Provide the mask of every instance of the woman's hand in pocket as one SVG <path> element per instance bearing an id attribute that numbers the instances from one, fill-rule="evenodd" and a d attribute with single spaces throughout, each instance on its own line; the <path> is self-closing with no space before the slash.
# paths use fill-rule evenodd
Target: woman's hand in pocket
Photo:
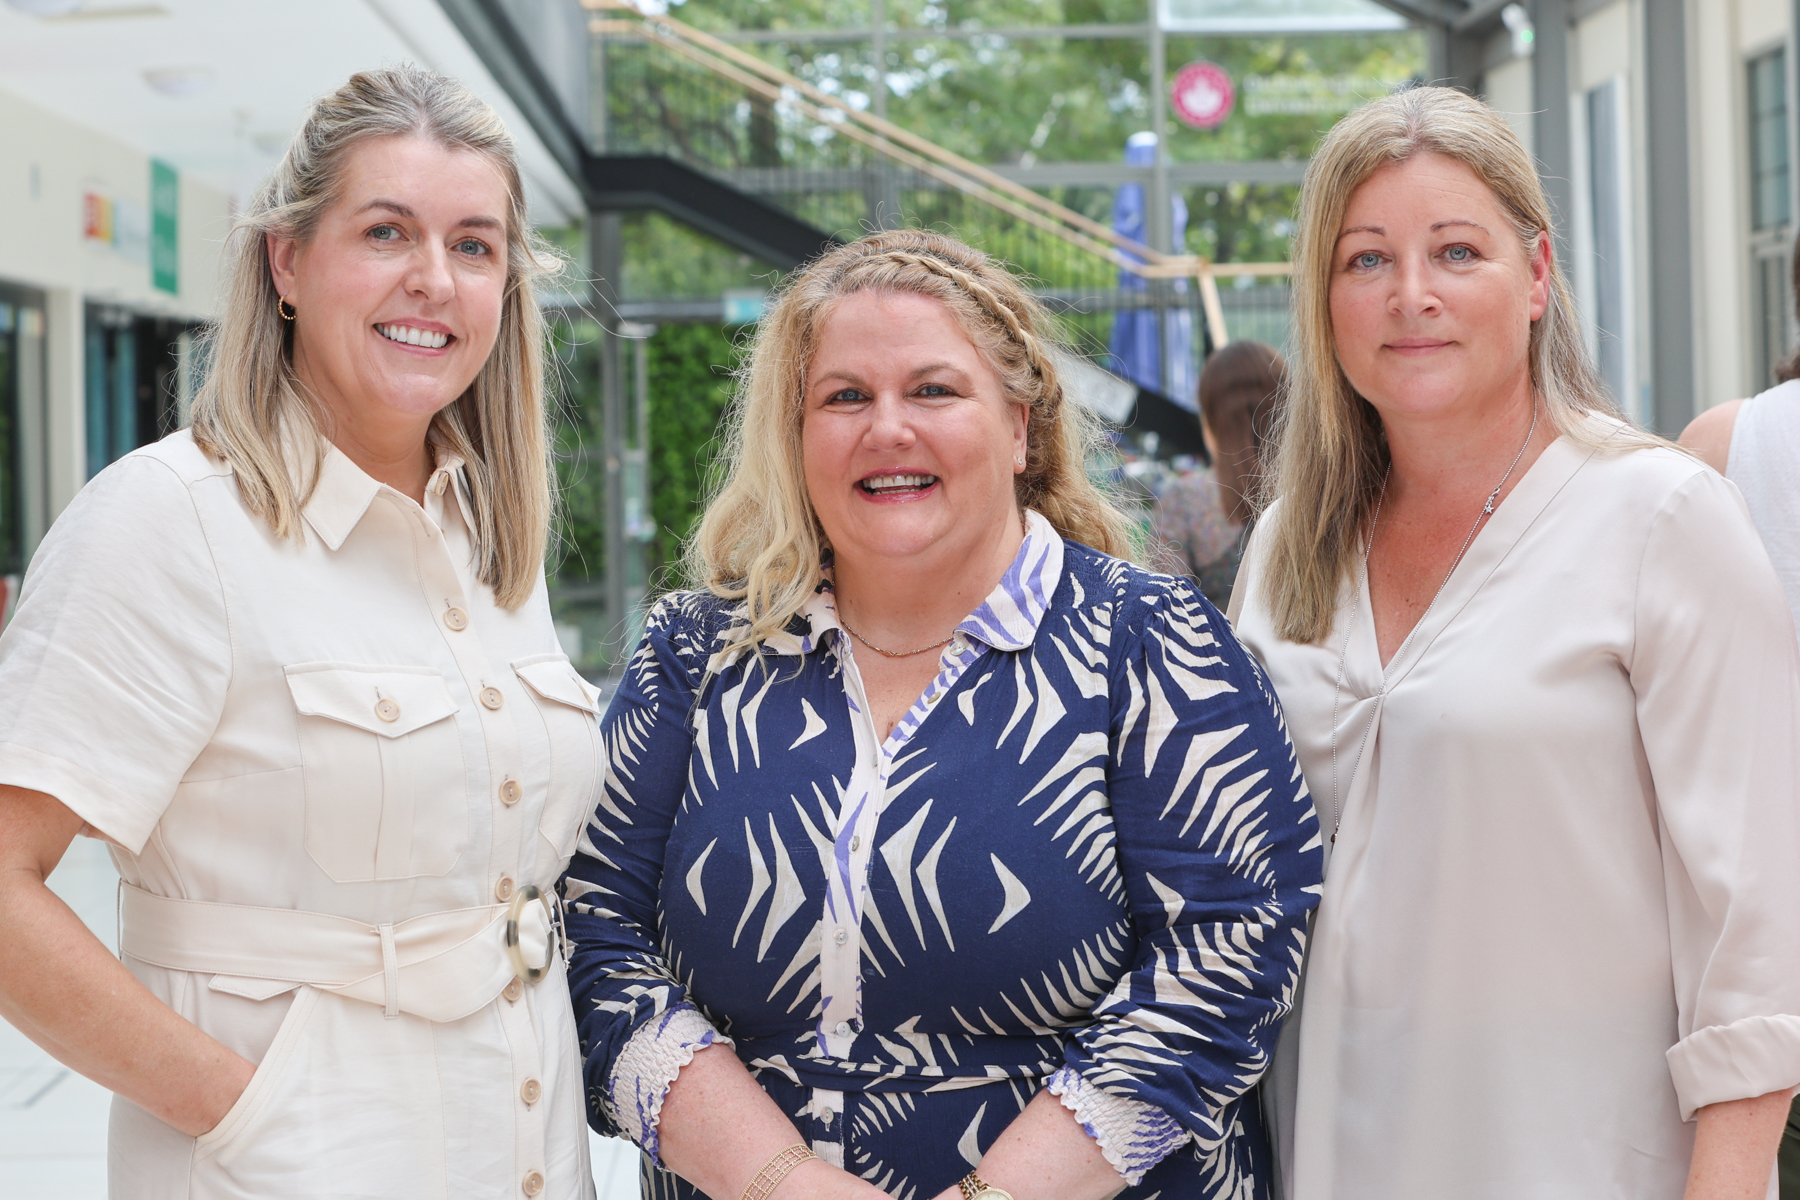
<path id="1" fill-rule="evenodd" d="M 215 1129 L 231 1110 L 248 1087 L 256 1069 L 256 1065 L 219 1044 L 220 1060 L 210 1073 L 210 1078 L 202 1096 L 206 1111 L 203 1118 L 205 1125 L 204 1129 L 183 1130 L 193 1136 L 199 1136 Z"/>
<path id="2" fill-rule="evenodd" d="M 70 1068 L 127 1099 L 170 1126 L 194 1137 L 216 1126 L 245 1088 L 255 1067 L 156 999 L 45 883 L 85 823 L 66 806 L 47 794 L 0 784 L 0 931 L 0 1017 Z"/>

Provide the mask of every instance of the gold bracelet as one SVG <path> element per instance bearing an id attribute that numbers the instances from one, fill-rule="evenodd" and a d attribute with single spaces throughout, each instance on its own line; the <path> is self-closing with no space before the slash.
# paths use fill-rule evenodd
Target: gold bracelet
<path id="1" fill-rule="evenodd" d="M 745 1189 L 742 1200 L 767 1200 L 776 1187 L 799 1165 L 818 1156 L 803 1143 L 797 1143 L 782 1150 L 766 1163 Z"/>

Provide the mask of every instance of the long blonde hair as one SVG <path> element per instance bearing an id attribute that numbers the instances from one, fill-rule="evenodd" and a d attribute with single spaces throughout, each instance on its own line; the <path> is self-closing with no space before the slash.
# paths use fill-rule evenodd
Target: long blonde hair
<path id="1" fill-rule="evenodd" d="M 1489 106 L 1452 88 L 1419 86 L 1372 102 L 1346 116 L 1329 132 L 1310 162 L 1302 188 L 1294 250 L 1294 347 L 1276 458 L 1266 494 L 1281 500 L 1274 512 L 1263 588 L 1279 636 L 1300 643 L 1318 642 L 1330 632 L 1340 586 L 1351 570 L 1390 461 L 1381 421 L 1373 405 L 1357 394 L 1339 364 L 1328 302 L 1334 250 L 1349 200 L 1356 189 L 1379 169 L 1423 153 L 1439 154 L 1463 164 L 1487 185 L 1509 216 L 1526 255 L 1552 230 L 1552 214 L 1532 161 L 1511 129 Z M 1553 257 L 1547 308 L 1529 332 L 1530 382 L 1557 433 L 1590 448 L 1664 444 L 1640 430 L 1618 434 L 1583 419 L 1592 412 L 1623 419 L 1590 364 L 1570 290 Z"/>
<path id="2" fill-rule="evenodd" d="M 931 297 L 942 304 L 999 374 L 1009 400 L 1029 407 L 1026 465 L 1014 481 L 1017 502 L 1042 513 L 1062 535 L 1112 555 L 1130 554 L 1127 518 L 1085 474 L 1086 457 L 1101 436 L 1098 420 L 1081 404 L 1065 400 L 1047 315 L 1011 274 L 989 257 L 952 238 L 914 228 L 879 232 L 826 253 L 795 274 L 762 321 L 748 355 L 724 438 L 723 478 L 687 551 L 689 576 L 723 598 L 745 600 L 749 622 L 735 634 L 734 646 L 754 645 L 785 626 L 820 584 L 826 540 L 805 488 L 801 443 L 804 383 L 822 325 L 837 301 L 859 292 L 902 292 Z"/>
<path id="3" fill-rule="evenodd" d="M 306 241 L 337 197 L 348 155 L 373 137 L 413 136 L 481 154 L 497 168 L 508 188 L 507 271 L 498 337 L 485 365 L 465 393 L 435 416 L 429 437 L 464 460 L 472 506 L 475 571 L 503 607 L 516 608 L 531 595 L 542 570 L 552 506 L 543 350 L 545 331 L 533 283 L 561 268 L 561 260 L 531 233 L 512 139 L 491 107 L 452 79 L 408 65 L 355 74 L 338 90 L 318 101 L 277 168 L 233 226 L 225 258 L 222 316 L 209 334 L 211 370 L 194 404 L 193 434 L 200 447 L 231 465 L 244 503 L 282 537 L 302 537 L 301 511 L 312 493 L 323 456 L 325 415 L 297 379 L 267 257 L 266 235 Z"/>

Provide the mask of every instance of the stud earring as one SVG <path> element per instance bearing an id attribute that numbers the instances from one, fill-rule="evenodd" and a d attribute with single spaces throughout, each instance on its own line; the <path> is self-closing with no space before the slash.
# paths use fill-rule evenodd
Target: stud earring
<path id="1" fill-rule="evenodd" d="M 294 320 L 297 314 L 297 309 L 285 301 L 285 297 L 278 296 L 277 308 L 278 312 L 283 319 L 290 322 Z"/>

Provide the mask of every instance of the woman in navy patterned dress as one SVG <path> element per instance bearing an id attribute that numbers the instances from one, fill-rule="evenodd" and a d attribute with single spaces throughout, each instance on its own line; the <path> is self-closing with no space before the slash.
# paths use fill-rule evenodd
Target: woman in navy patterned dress
<path id="1" fill-rule="evenodd" d="M 656 608 L 603 724 L 608 768 L 603 795 L 564 883 L 574 992 L 593 1125 L 643 1146 L 645 1197 L 909 1199 L 1009 1193 L 1019 1200 L 1206 1200 L 1269 1195 L 1269 1152 L 1254 1089 L 1291 1001 L 1322 869 L 1316 819 L 1274 696 L 1221 617 L 1190 583 L 1123 562 L 1125 524 L 1082 472 L 1092 419 L 1063 396 L 1042 313 L 1004 270 L 959 242 L 903 229 L 833 250 L 799 274 L 765 320 L 750 361 L 724 489 L 710 507 L 693 552 L 709 590 L 669 595 Z"/>

